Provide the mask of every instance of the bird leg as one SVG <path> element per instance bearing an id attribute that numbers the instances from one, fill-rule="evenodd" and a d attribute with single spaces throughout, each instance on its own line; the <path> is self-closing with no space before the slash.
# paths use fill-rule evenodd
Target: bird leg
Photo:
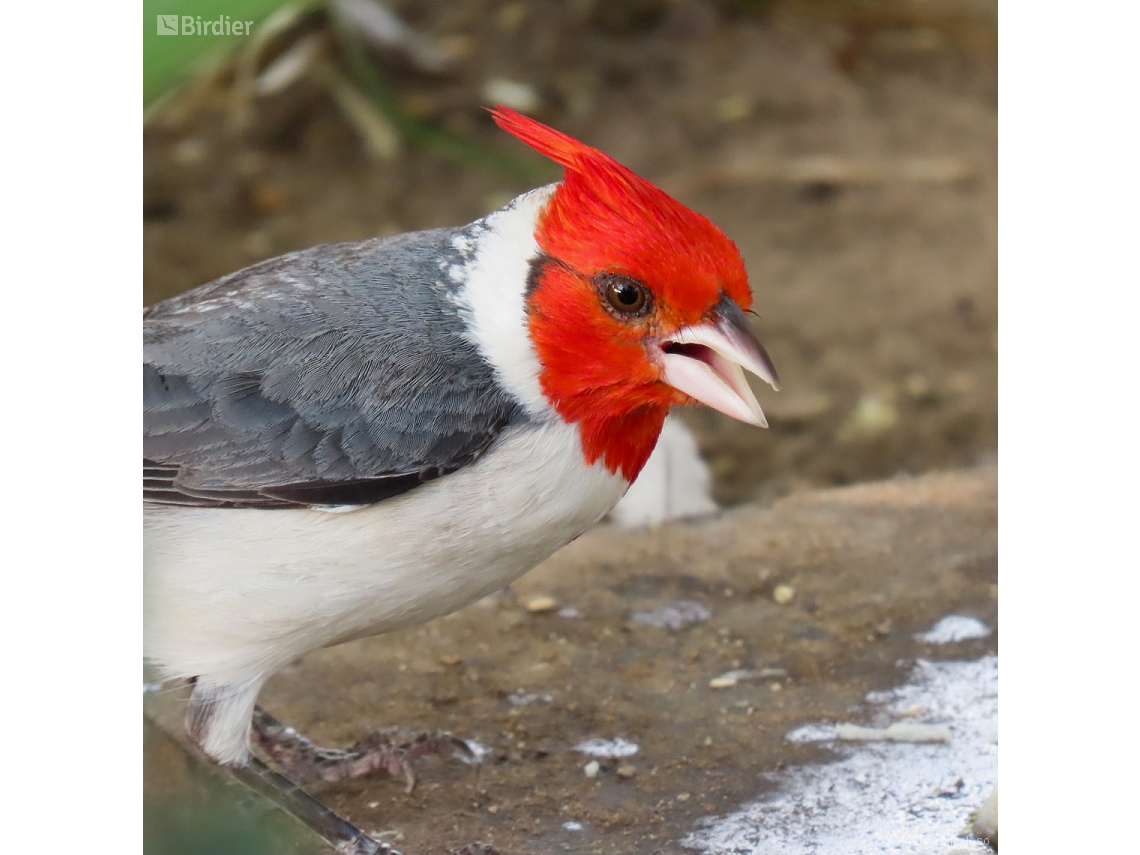
<path id="1" fill-rule="evenodd" d="M 403 774 L 406 782 L 406 792 L 411 793 L 417 783 L 413 763 L 419 758 L 433 754 L 441 756 L 461 756 L 471 760 L 477 759 L 466 742 L 448 733 L 421 734 L 407 742 L 396 742 L 395 731 L 375 731 L 346 749 L 331 749 L 318 746 L 291 728 L 284 725 L 260 706 L 256 706 L 252 718 L 252 742 L 291 777 L 300 782 L 319 780 L 330 782 L 382 770 L 394 776 Z"/>
<path id="2" fill-rule="evenodd" d="M 219 764 L 238 780 L 286 811 L 334 846 L 339 855 L 400 855 L 394 849 L 372 837 L 299 788 L 294 782 L 268 767 L 264 761 L 244 750 L 239 758 L 224 760 L 218 757 L 218 744 L 225 744 L 227 731 L 240 736 L 245 743 L 248 718 L 263 679 L 257 678 L 234 684 L 213 684 L 194 677 L 194 689 L 187 708 L 185 726 L 191 749 L 206 761 Z"/>

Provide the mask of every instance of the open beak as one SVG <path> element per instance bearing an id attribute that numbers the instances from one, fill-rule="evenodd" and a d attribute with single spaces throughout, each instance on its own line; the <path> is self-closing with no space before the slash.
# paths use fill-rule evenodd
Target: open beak
<path id="1" fill-rule="evenodd" d="M 744 422 L 766 428 L 768 424 L 759 404 L 744 375 L 745 369 L 769 383 L 774 390 L 779 390 L 779 379 L 771 360 L 738 305 L 725 296 L 715 309 L 713 319 L 708 323 L 683 328 L 658 341 L 664 381 L 678 390 L 719 411 Z"/>

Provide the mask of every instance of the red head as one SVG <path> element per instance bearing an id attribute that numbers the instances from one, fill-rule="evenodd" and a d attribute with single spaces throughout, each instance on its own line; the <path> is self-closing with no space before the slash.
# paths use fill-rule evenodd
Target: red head
<path id="1" fill-rule="evenodd" d="M 692 211 L 605 154 L 507 108 L 499 107 L 492 112 L 497 125 L 564 167 L 564 176 L 539 218 L 534 236 L 542 254 L 533 267 L 527 305 L 529 330 L 542 370 L 540 381 L 544 394 L 561 417 L 579 426 L 588 463 L 601 458 L 607 467 L 632 481 L 651 452 L 670 406 L 701 401 L 743 420 L 765 426 L 762 413 L 740 370 L 742 365 L 777 386 L 774 369 L 743 315 L 753 301 L 743 261 L 734 243 L 707 218 Z"/>

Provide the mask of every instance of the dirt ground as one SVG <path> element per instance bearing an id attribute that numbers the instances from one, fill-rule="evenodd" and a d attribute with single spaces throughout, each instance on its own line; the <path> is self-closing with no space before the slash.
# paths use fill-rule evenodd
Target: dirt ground
<path id="1" fill-rule="evenodd" d="M 745 257 L 762 319 L 756 324 L 785 382 L 782 394 L 756 388 L 774 428 L 758 432 L 708 410 L 684 413 L 715 473 L 715 498 L 723 504 L 770 500 L 799 489 L 977 463 L 994 457 L 997 445 L 996 2 L 732 2 L 641 0 L 506 3 L 468 1 L 392 4 L 418 30 L 451 45 L 463 58 L 448 76 L 427 76 L 390 64 L 385 73 L 405 110 L 467 139 L 510 153 L 553 180 L 558 176 L 493 127 L 483 108 L 485 81 L 500 78 L 526 83 L 539 100 L 536 116 L 607 151 L 712 218 L 738 243 Z M 328 93 L 302 85 L 261 103 L 249 130 L 235 133 L 228 96 L 203 97 L 150 121 L 145 138 L 145 302 L 154 302 L 267 257 L 314 244 L 471 221 L 540 181 L 522 181 L 410 145 L 393 161 L 370 159 Z"/>
<path id="2" fill-rule="evenodd" d="M 494 751 L 479 775 L 456 760 L 425 763 L 414 795 L 383 776 L 314 787 L 321 799 L 406 852 L 436 855 L 479 838 L 507 853 L 680 853 L 678 841 L 700 817 L 729 811 L 770 786 L 758 774 L 831 756 L 821 745 L 789 745 L 783 735 L 801 723 L 843 718 L 869 691 L 898 684 L 916 657 L 977 657 L 996 648 L 996 636 L 934 650 L 912 636 L 952 612 L 997 625 L 997 363 L 996 3 L 649 0 L 497 2 L 392 3 L 415 29 L 450 45 L 460 60 L 451 74 L 431 77 L 390 62 L 383 70 L 404 111 L 465 139 L 509 153 L 545 179 L 524 180 L 408 144 L 393 161 L 370 158 L 328 93 L 305 85 L 262 103 L 249 129 L 235 133 L 230 102 L 219 92 L 147 122 L 144 170 L 145 303 L 155 302 L 267 257 L 313 244 L 471 221 L 530 187 L 558 177 L 490 124 L 481 90 L 494 77 L 525 83 L 539 99 L 533 115 L 613 154 L 719 224 L 742 248 L 756 295 L 757 327 L 784 380 L 783 393 L 756 387 L 773 429 L 759 432 L 704 409 L 683 413 L 714 473 L 714 498 L 731 509 L 710 520 L 637 533 L 603 525 L 503 593 L 426 627 L 311 654 L 271 680 L 262 699 L 267 708 L 319 742 L 348 745 L 374 726 L 415 725 L 477 739 Z M 176 693 L 160 695 L 147 738 L 148 821 L 179 829 L 201 827 L 179 804 L 242 804 L 233 828 L 265 832 L 241 851 L 316 852 L 321 844 L 199 765 L 163 732 L 177 732 Z M 585 738 L 621 736 L 641 746 L 625 778 L 609 760 L 591 780 L 573 746 Z M 702 603 L 711 617 L 672 631 L 641 625 L 631 615 L 678 599 Z M 783 669 L 783 675 L 715 691 L 708 680 L 731 669 Z M 577 619 L 528 612 L 523 604 L 540 593 L 580 612 Z M 166 838 L 164 852 L 219 851 L 185 831 Z M 963 467 L 963 471 L 829 490 L 837 485 Z M 778 583 L 795 588 L 790 604 L 773 602 Z"/>
<path id="3" fill-rule="evenodd" d="M 440 855 L 481 839 L 506 854 L 565 852 L 680 855 L 679 841 L 703 816 L 725 814 L 770 788 L 763 774 L 835 756 L 819 744 L 790 744 L 784 735 L 801 724 L 857 719 L 865 695 L 901 683 L 917 658 L 973 658 L 996 651 L 997 635 L 936 647 L 913 638 L 947 614 L 966 614 L 997 625 L 997 471 L 991 467 L 797 494 L 766 508 L 748 504 L 706 521 L 637 532 L 601 525 L 502 593 L 423 627 L 312 653 L 272 678 L 260 698 L 266 708 L 322 745 L 349 745 L 374 728 L 398 724 L 450 731 L 492 749 L 479 774 L 456 760 L 422 762 L 420 788 L 407 796 L 401 782 L 379 775 L 309 788 L 335 809 L 409 853 Z M 603 760 L 596 779 L 582 772 L 588 758 L 573 749 L 585 739 L 621 737 L 636 743 L 640 751 L 625 761 Z M 647 626 L 639 616 L 680 601 L 699 603 L 708 616 L 674 629 Z M 713 689 L 709 681 L 733 669 L 770 670 L 761 679 Z M 530 612 L 525 605 L 542 595 L 578 613 Z M 181 707 L 167 695 L 164 727 L 177 734 Z M 793 588 L 792 600 L 780 605 L 774 595 L 780 584 Z M 163 763 L 188 764 L 170 747 Z M 583 824 L 583 832 L 563 829 L 566 820 Z M 962 825 L 977 805 L 962 805 Z"/>

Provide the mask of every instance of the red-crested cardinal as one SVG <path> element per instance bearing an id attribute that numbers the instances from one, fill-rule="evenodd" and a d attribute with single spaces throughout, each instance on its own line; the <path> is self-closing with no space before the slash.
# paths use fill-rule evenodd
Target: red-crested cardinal
<path id="1" fill-rule="evenodd" d="M 501 106 L 492 113 L 497 125 L 565 168 L 562 182 L 531 191 L 469 225 L 317 247 L 265 261 L 152 307 L 144 315 L 145 654 L 166 679 L 194 679 L 186 726 L 194 743 L 213 760 L 249 772 L 344 851 L 383 851 L 380 845 L 304 796 L 250 753 L 250 735 L 288 770 L 304 772 L 306 744 L 254 707 L 259 690 L 272 673 L 310 650 L 429 621 L 502 588 L 599 521 L 619 500 L 651 454 L 670 406 L 700 402 L 753 425 L 767 426 L 744 369 L 777 386 L 777 374 L 745 316 L 753 301 L 741 254 L 720 229 L 605 154 Z M 356 751 L 353 768 L 406 768 L 408 753 L 376 744 Z"/>

